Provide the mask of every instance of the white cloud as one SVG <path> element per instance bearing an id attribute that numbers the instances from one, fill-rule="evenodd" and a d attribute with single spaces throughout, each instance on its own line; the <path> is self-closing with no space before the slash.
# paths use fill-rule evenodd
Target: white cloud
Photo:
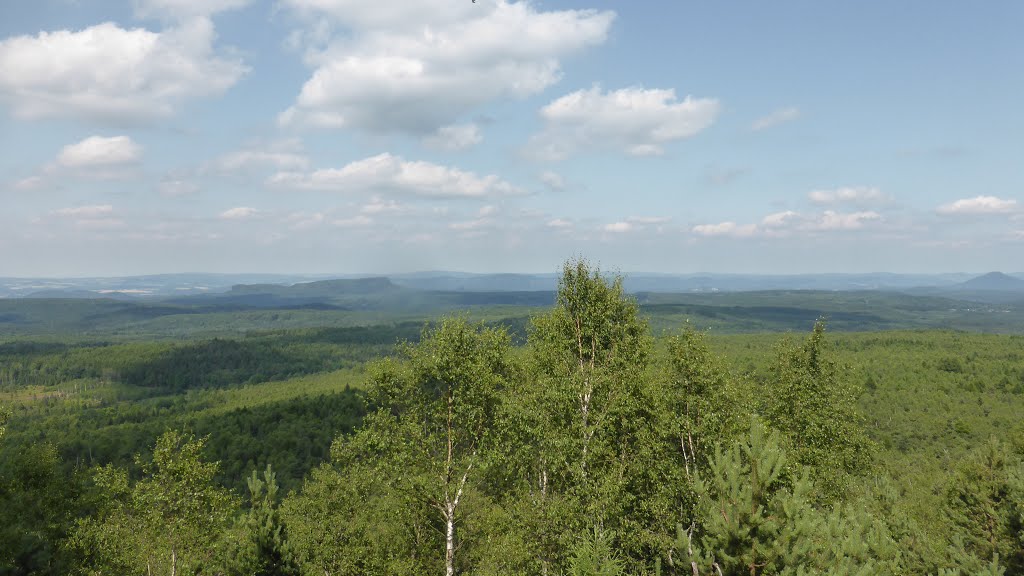
<path id="1" fill-rule="evenodd" d="M 826 210 L 810 227 L 813 229 L 824 230 L 855 230 L 863 228 L 865 223 L 881 219 L 881 215 L 872 211 L 865 211 L 850 213 L 841 213 L 830 210 Z"/>
<path id="2" fill-rule="evenodd" d="M 407 205 L 399 203 L 394 200 L 386 200 L 378 196 L 373 196 L 368 203 L 361 207 L 360 212 L 364 214 L 402 213 L 410 211 L 411 207 Z"/>
<path id="3" fill-rule="evenodd" d="M 808 193 L 809 200 L 813 203 L 827 205 L 844 203 L 861 204 L 879 201 L 883 201 L 889 199 L 877 187 L 842 187 L 834 189 L 830 189 L 814 190 Z"/>
<path id="4" fill-rule="evenodd" d="M 572 222 L 567 219 L 557 218 L 547 222 L 546 225 L 551 228 L 562 229 L 572 228 L 574 226 Z"/>
<path id="5" fill-rule="evenodd" d="M 322 51 L 313 45 L 307 53 L 307 62 L 315 68 L 293 105 L 279 116 L 283 124 L 301 123 L 332 127 L 348 126 L 377 131 L 401 131 L 426 135 L 454 122 L 474 108 L 496 99 L 521 98 L 538 93 L 561 79 L 560 58 L 604 41 L 615 15 L 608 11 L 578 10 L 540 11 L 533 3 L 496 0 L 475 3 L 434 0 L 401 3 L 365 2 L 350 0 L 286 0 L 317 32 L 311 36 L 321 41 L 329 34 L 318 29 L 325 17 L 340 30 Z"/>
<path id="6" fill-rule="evenodd" d="M 715 224 L 705 224 L 694 226 L 691 231 L 696 235 L 711 237 L 719 236 L 742 237 L 748 237 L 754 235 L 757 231 L 756 225 L 739 225 L 731 221 L 728 221 Z"/>
<path id="7" fill-rule="evenodd" d="M 259 215 L 260 211 L 251 207 L 236 207 L 224 211 L 219 216 L 220 219 L 225 220 L 244 220 L 251 219 Z"/>
<path id="8" fill-rule="evenodd" d="M 583 147 L 612 147 L 632 155 L 640 156 L 661 154 L 665 143 L 690 137 L 709 127 L 714 122 L 719 110 L 718 100 L 687 97 L 680 101 L 673 90 L 632 87 L 605 93 L 597 86 L 590 89 L 577 91 L 559 98 L 542 108 L 540 113 L 546 124 L 545 129 L 531 139 L 530 147 L 537 155 L 553 160 L 562 159 Z"/>
<path id="9" fill-rule="evenodd" d="M 141 158 L 142 148 L 127 136 L 118 136 L 110 137 L 92 136 L 74 144 L 64 146 L 57 158 L 57 163 L 61 166 L 67 168 L 83 168 L 122 165 L 136 162 Z"/>
<path id="10" fill-rule="evenodd" d="M 480 197 L 521 194 L 521 190 L 494 175 L 481 176 L 454 168 L 421 161 L 406 161 L 400 157 L 386 153 L 353 162 L 339 169 L 321 169 L 310 173 L 296 172 L 279 172 L 270 178 L 269 183 L 276 186 L 303 189 L 348 192 L 380 192 L 391 191 L 429 197 Z"/>
<path id="11" fill-rule="evenodd" d="M 543 171 L 540 176 L 540 181 L 551 190 L 560 191 L 564 190 L 566 185 L 564 179 L 557 173 L 550 171 Z"/>
<path id="12" fill-rule="evenodd" d="M 992 196 L 977 196 L 977 197 L 957 200 L 951 203 L 940 206 L 937 211 L 942 214 L 982 214 L 1005 213 L 1013 212 L 1017 207 L 1017 201 L 1014 199 L 1003 199 Z"/>
<path id="13" fill-rule="evenodd" d="M 620 221 L 612 223 L 606 224 L 602 229 L 607 232 L 620 233 L 628 232 L 633 230 L 634 226 L 632 223 L 625 221 Z"/>
<path id="14" fill-rule="evenodd" d="M 796 211 L 786 211 L 770 214 L 763 218 L 761 224 L 763 227 L 773 229 L 785 227 L 792 221 L 800 216 Z"/>
<path id="15" fill-rule="evenodd" d="M 460 124 L 444 126 L 440 128 L 433 134 L 422 140 L 427 147 L 439 150 L 452 151 L 462 150 L 476 145 L 482 142 L 483 138 L 479 128 L 476 124 Z"/>
<path id="16" fill-rule="evenodd" d="M 113 211 L 113 205 L 89 205 L 83 206 L 64 208 L 55 211 L 54 214 L 65 217 L 78 218 L 95 218 L 111 214 Z"/>
<path id="17" fill-rule="evenodd" d="M 154 32 L 141 28 L 125 29 L 108 22 L 78 31 L 41 32 L 35 36 L 17 36 L 0 41 L 0 100 L 8 103 L 15 116 L 25 118 L 71 117 L 117 124 L 170 116 L 183 101 L 197 97 L 221 94 L 240 79 L 247 69 L 239 60 L 215 56 L 213 46 L 215 35 L 212 23 L 207 19 L 197 18 L 162 32 Z"/>
<path id="18" fill-rule="evenodd" d="M 208 16 L 220 12 L 241 8 L 247 5 L 251 0 L 133 0 L 135 15 L 141 18 L 157 17 L 186 18 Z"/>
<path id="19" fill-rule="evenodd" d="M 788 107 L 773 111 L 773 112 L 754 121 L 751 126 L 751 131 L 760 131 L 786 123 L 800 118 L 800 110 L 795 107 Z"/>
<path id="20" fill-rule="evenodd" d="M 281 170 L 301 170 L 308 167 L 309 161 L 305 155 L 289 152 L 243 150 L 223 156 L 218 160 L 217 165 L 223 171 L 235 171 L 253 167 L 269 167 Z"/>
<path id="21" fill-rule="evenodd" d="M 800 232 L 809 233 L 858 230 L 873 222 L 882 220 L 882 216 L 877 212 L 863 211 L 847 213 L 826 210 L 818 214 L 802 214 L 791 210 L 765 215 L 758 224 L 740 224 L 730 221 L 713 224 L 702 224 L 693 227 L 691 231 L 696 235 L 709 237 L 718 236 L 742 238 L 757 236 L 764 237 L 786 237 Z"/>

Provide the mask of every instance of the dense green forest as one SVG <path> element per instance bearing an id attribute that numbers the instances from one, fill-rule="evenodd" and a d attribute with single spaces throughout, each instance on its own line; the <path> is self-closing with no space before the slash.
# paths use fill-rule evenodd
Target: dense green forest
<path id="1" fill-rule="evenodd" d="M 530 298 L 468 315 L 413 319 L 397 315 L 380 324 L 209 334 L 178 339 L 149 339 L 150 323 L 132 339 L 117 335 L 18 334 L 0 344 L 0 574 L 531 574 L 546 575 L 763 574 L 1024 574 L 1024 336 L 936 330 L 833 331 L 905 327 L 921 300 L 891 300 L 891 326 L 856 307 L 863 298 L 786 294 L 792 305 L 752 293 L 739 308 L 718 307 L 711 295 L 681 303 L 666 297 L 624 294 L 621 281 L 578 261 L 566 264 L 553 305 L 539 310 Z M 801 333 L 726 334 L 738 321 L 768 332 L 799 321 Z"/>

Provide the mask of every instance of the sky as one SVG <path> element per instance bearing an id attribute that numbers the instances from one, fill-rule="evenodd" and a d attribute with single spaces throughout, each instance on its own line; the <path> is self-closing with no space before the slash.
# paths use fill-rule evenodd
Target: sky
<path id="1" fill-rule="evenodd" d="M 974 4 L 950 1 L 779 2 L 420 0 L 1 0 L 0 22 L 0 276 L 91 276 L 189 272 L 374 273 L 442 270 L 477 272 L 555 272 L 567 258 L 584 257 L 607 269 L 668 273 L 971 272 L 1024 271 L 1024 3 L 1011 0 Z"/>

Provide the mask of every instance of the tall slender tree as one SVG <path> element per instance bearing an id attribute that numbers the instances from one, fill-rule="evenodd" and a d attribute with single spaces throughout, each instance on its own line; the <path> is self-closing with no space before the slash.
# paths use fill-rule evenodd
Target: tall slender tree
<path id="1" fill-rule="evenodd" d="M 377 365 L 370 383 L 367 401 L 377 409 L 366 419 L 364 427 L 351 439 L 338 445 L 335 451 L 336 461 L 342 468 L 368 466 L 388 471 L 381 479 L 383 489 L 403 494 L 405 498 L 433 509 L 441 531 L 438 553 L 445 576 L 454 576 L 463 564 L 458 556 L 461 546 L 470 539 L 460 537 L 459 526 L 469 512 L 467 502 L 474 495 L 482 498 L 478 485 L 490 460 L 488 455 L 493 448 L 495 418 L 502 393 L 513 370 L 509 355 L 510 340 L 505 331 L 474 326 L 463 319 L 447 318 L 435 328 L 425 331 L 418 345 L 406 345 L 402 351 L 403 361 L 386 361 Z"/>
<path id="2" fill-rule="evenodd" d="M 837 499 L 843 492 L 849 475 L 866 471 L 871 464 L 874 446 L 864 430 L 864 419 L 857 406 L 859 389 L 843 377 L 843 373 L 830 353 L 825 334 L 825 320 L 818 320 L 808 338 L 799 345 L 787 340 L 780 346 L 761 397 L 763 409 L 769 425 L 782 433 L 789 443 L 796 463 L 811 467 L 823 497 L 827 499 Z"/>
<path id="3" fill-rule="evenodd" d="M 651 463 L 646 448 L 654 439 L 652 428 L 655 416 L 645 371 L 651 347 L 648 325 L 640 317 L 637 302 L 624 294 L 621 276 L 608 279 L 582 259 L 565 263 L 554 310 L 534 319 L 529 334 L 530 371 L 516 395 L 523 407 L 520 423 L 530 431 L 525 436 L 537 439 L 520 461 L 523 484 L 545 529 L 538 531 L 536 546 L 543 569 L 557 569 L 565 564 L 565 552 L 573 543 L 567 535 L 614 529 L 616 521 L 629 515 L 638 502 L 625 496 L 635 475 Z M 617 529 L 619 539 L 628 539 L 636 535 Z"/>

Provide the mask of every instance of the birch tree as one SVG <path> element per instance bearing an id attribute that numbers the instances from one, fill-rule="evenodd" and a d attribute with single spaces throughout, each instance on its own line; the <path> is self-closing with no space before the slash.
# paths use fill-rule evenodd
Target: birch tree
<path id="1" fill-rule="evenodd" d="M 762 399 L 768 424 L 788 439 L 795 462 L 812 468 L 819 491 L 828 499 L 838 498 L 844 492 L 848 475 L 865 471 L 871 464 L 874 445 L 865 432 L 864 419 L 857 406 L 858 389 L 843 377 L 839 366 L 832 358 L 825 336 L 825 322 L 818 320 L 808 338 L 798 345 L 788 340 L 780 346 L 776 361 L 772 364 Z"/>
<path id="2" fill-rule="evenodd" d="M 213 483 L 218 464 L 201 461 L 204 441 L 176 431 L 168 431 L 157 439 L 151 462 L 138 458 L 144 477 L 132 485 L 126 471 L 109 465 L 96 471 L 95 481 L 101 495 L 100 507 L 95 515 L 80 522 L 73 539 L 74 545 L 81 551 L 93 573 L 139 574 L 176 576 L 209 573 L 223 552 L 221 536 L 229 527 L 236 503 L 231 493 Z"/>
<path id="3" fill-rule="evenodd" d="M 608 279 L 582 259 L 565 263 L 553 311 L 534 319 L 529 336 L 530 372 L 517 395 L 523 406 L 519 421 L 536 440 L 525 450 L 522 472 L 525 489 L 546 530 L 537 534 L 543 572 L 563 565 L 565 552 L 573 545 L 567 534 L 597 531 L 631 513 L 628 507 L 637 504 L 624 498 L 636 473 L 651 463 L 645 450 L 654 440 L 651 427 L 655 419 L 644 373 L 651 345 L 647 324 L 640 318 L 637 303 L 624 294 L 621 276 Z M 627 531 L 619 531 L 619 538 L 629 538 Z"/>
<path id="4" fill-rule="evenodd" d="M 467 499 L 479 494 L 479 481 L 488 462 L 494 418 L 501 393 L 512 370 L 508 356 L 510 341 L 505 331 L 472 326 L 464 320 L 449 318 L 424 333 L 419 344 L 404 346 L 401 359 L 381 362 L 374 369 L 367 400 L 377 410 L 367 418 L 363 429 L 335 449 L 336 464 L 343 468 L 364 466 L 374 461 L 381 474 L 382 488 L 428 506 L 433 512 L 440 530 L 440 539 L 428 538 L 439 543 L 438 555 L 445 575 L 452 576 L 462 570 L 459 551 L 467 539 L 462 538 L 458 528 L 468 513 Z"/>

